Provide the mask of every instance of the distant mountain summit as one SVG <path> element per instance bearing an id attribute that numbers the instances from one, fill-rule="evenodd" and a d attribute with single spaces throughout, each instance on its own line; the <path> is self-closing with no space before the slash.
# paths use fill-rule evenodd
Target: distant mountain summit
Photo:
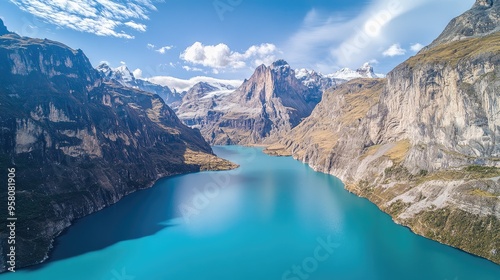
<path id="1" fill-rule="evenodd" d="M 376 74 L 373 68 L 369 63 L 365 63 L 363 66 L 355 70 L 352 70 L 348 68 L 343 68 L 338 71 L 331 74 L 324 74 L 317 72 L 313 70 L 304 69 L 300 69 L 296 71 L 296 78 L 300 81 L 305 85 L 311 88 L 315 88 L 322 92 L 330 88 L 341 84 L 354 79 L 361 78 L 382 78 L 386 76 L 382 74 Z"/>
<path id="2" fill-rule="evenodd" d="M 108 80 L 114 80 L 125 86 L 130 85 L 135 85 L 135 80 L 136 80 L 133 74 L 128 68 L 126 65 L 122 65 L 116 68 L 112 68 L 106 63 L 104 62 L 99 65 L 96 69 L 101 73 L 102 77 Z"/>
<path id="3" fill-rule="evenodd" d="M 380 75 L 375 74 L 372 66 L 367 63 L 357 70 L 352 70 L 345 68 L 333 74 L 325 75 L 312 70 L 302 69 L 296 71 L 284 60 L 280 59 L 274 62 L 269 66 L 261 65 L 256 68 L 252 76 L 244 82 L 239 88 L 232 90 L 211 84 L 199 83 L 189 90 L 183 99 L 177 111 L 178 116 L 185 124 L 200 129 L 206 140 L 213 144 L 259 144 L 270 141 L 289 131 L 300 123 L 305 117 L 309 116 L 314 108 L 321 100 L 324 91 L 356 78 L 376 78 Z"/>
<path id="4" fill-rule="evenodd" d="M 96 68 L 102 77 L 107 80 L 116 82 L 124 86 L 142 90 L 148 92 L 159 95 L 168 105 L 175 109 L 179 106 L 184 93 L 179 93 L 174 90 L 173 92 L 169 87 L 156 84 L 142 79 L 136 78 L 126 65 L 122 65 L 116 68 L 112 68 L 106 63 L 104 62 L 100 64 Z"/>

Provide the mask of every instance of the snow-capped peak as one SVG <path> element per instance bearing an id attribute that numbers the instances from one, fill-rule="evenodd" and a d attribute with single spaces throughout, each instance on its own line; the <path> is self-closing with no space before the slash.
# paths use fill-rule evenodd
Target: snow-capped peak
<path id="1" fill-rule="evenodd" d="M 102 63 L 98 65 L 96 69 L 99 71 L 104 78 L 112 80 L 116 80 L 122 84 L 127 85 L 135 80 L 135 78 L 132 72 L 128 69 L 126 65 L 122 65 L 116 68 L 111 68 L 109 64 L 105 62 L 102 62 Z"/>

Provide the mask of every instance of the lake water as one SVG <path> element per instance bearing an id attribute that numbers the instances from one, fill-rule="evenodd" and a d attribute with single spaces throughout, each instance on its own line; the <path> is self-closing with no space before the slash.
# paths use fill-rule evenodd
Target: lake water
<path id="1" fill-rule="evenodd" d="M 291 280 L 316 279 L 320 280 L 335 279 L 434 279 L 465 280 L 500 279 L 500 266 L 488 261 L 416 235 L 404 227 L 397 225 L 373 204 L 344 190 L 341 181 L 331 176 L 315 172 L 306 165 L 292 159 L 266 156 L 259 148 L 226 146 L 213 148 L 218 155 L 241 165 L 240 169 L 223 172 L 205 172 L 162 179 L 152 188 L 129 195 L 118 203 L 99 212 L 79 220 L 57 239 L 50 261 L 44 265 L 0 275 L 1 280 L 19 279 L 76 280 L 143 280 L 167 279 L 180 280 L 246 280 L 287 279 Z"/>

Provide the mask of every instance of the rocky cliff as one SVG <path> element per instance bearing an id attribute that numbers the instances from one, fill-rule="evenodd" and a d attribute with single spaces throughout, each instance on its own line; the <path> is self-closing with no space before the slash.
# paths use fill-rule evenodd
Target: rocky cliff
<path id="1" fill-rule="evenodd" d="M 212 89 L 200 83 L 187 94 L 178 110 L 179 117 L 187 124 L 199 128 L 206 139 L 213 144 L 255 144 L 275 138 L 284 133 L 288 132 L 310 114 L 321 98 L 316 91 L 312 91 L 296 78 L 294 70 L 283 60 L 279 60 L 268 67 L 262 65 L 257 68 L 252 76 L 233 92 L 229 91 Z"/>
<path id="2" fill-rule="evenodd" d="M 0 40 L 0 178 L 7 178 L 7 168 L 16 167 L 16 207 L 15 214 L 18 219 L 16 226 L 16 268 L 36 264 L 46 259 L 53 239 L 75 219 L 99 210 L 119 200 L 124 196 L 136 190 L 149 187 L 160 177 L 209 169 L 223 169 L 234 168 L 233 164 L 216 157 L 199 132 L 183 125 L 173 112 L 158 95 L 125 87 L 117 83 L 103 81 L 81 50 L 74 50 L 58 42 L 22 37 L 12 33 L 4 33 Z M 6 231 L 2 229 L 0 263 L 4 265 L 7 245 Z M 1 192 L 1 201 L 7 206 L 7 192 Z M 2 210 L 0 219 L 6 221 L 6 213 Z"/>
<path id="3" fill-rule="evenodd" d="M 500 143 L 500 109 L 499 105 L 500 79 L 500 32 L 494 30 L 499 26 L 498 13 L 499 1 L 478 1 L 472 9 L 454 20 L 433 44 L 391 71 L 385 80 L 354 80 L 324 94 L 322 101 L 307 119 L 291 131 L 285 139 L 267 149 L 270 154 L 290 155 L 309 164 L 317 170 L 335 175 L 342 179 L 350 191 L 368 198 L 394 217 L 395 221 L 409 227 L 417 233 L 500 263 Z M 472 32 L 466 31 L 472 25 Z"/>

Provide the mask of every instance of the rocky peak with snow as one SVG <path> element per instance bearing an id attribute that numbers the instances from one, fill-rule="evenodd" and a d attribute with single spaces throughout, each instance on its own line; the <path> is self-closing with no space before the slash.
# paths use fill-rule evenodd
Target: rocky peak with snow
<path id="1" fill-rule="evenodd" d="M 491 34 L 500 30 L 500 0 L 476 0 L 476 1 L 472 8 L 461 15 L 453 19 L 447 26 L 440 36 L 427 47 L 424 50 L 434 47 L 438 45 L 469 38 L 475 38 L 486 35 Z"/>
<path id="2" fill-rule="evenodd" d="M 136 78 L 126 65 L 122 65 L 116 68 L 112 68 L 108 63 L 104 62 L 97 66 L 96 70 L 97 69 L 103 79 L 116 82 L 123 86 L 138 89 L 156 94 L 160 96 L 166 103 L 174 109 L 178 107 L 183 96 L 183 93 L 179 93 L 172 91 L 169 87 L 156 84 L 142 79 Z"/>
<path id="3" fill-rule="evenodd" d="M 356 70 L 357 73 L 364 77 L 371 78 L 377 78 L 377 76 L 374 72 L 373 67 L 368 63 L 366 63 L 361 67 Z"/>
<path id="4" fill-rule="evenodd" d="M 295 77 L 300 81 L 306 86 L 312 90 L 321 93 L 330 88 L 337 86 L 350 80 L 358 78 L 380 78 L 385 76 L 382 74 L 376 74 L 373 69 L 369 62 L 364 64 L 356 70 L 352 70 L 348 68 L 344 68 L 332 74 L 324 74 L 317 72 L 313 70 L 305 69 L 299 69 L 295 71 Z"/>
<path id="5" fill-rule="evenodd" d="M 6 34 L 9 34 L 10 33 L 7 28 L 4 24 L 1 18 L 0 20 L 0 36 L 2 36 Z"/>
<path id="6" fill-rule="evenodd" d="M 285 133 L 295 126 L 304 118 L 308 116 L 322 97 L 311 95 L 312 90 L 299 81 L 296 77 L 294 71 L 286 61 L 280 59 L 268 66 L 262 65 L 258 67 L 250 78 L 244 81 L 242 85 L 234 91 L 224 88 L 213 84 L 199 83 L 189 90 L 177 112 L 180 119 L 190 126 L 199 128 L 206 139 L 213 144 L 255 144 Z"/>

